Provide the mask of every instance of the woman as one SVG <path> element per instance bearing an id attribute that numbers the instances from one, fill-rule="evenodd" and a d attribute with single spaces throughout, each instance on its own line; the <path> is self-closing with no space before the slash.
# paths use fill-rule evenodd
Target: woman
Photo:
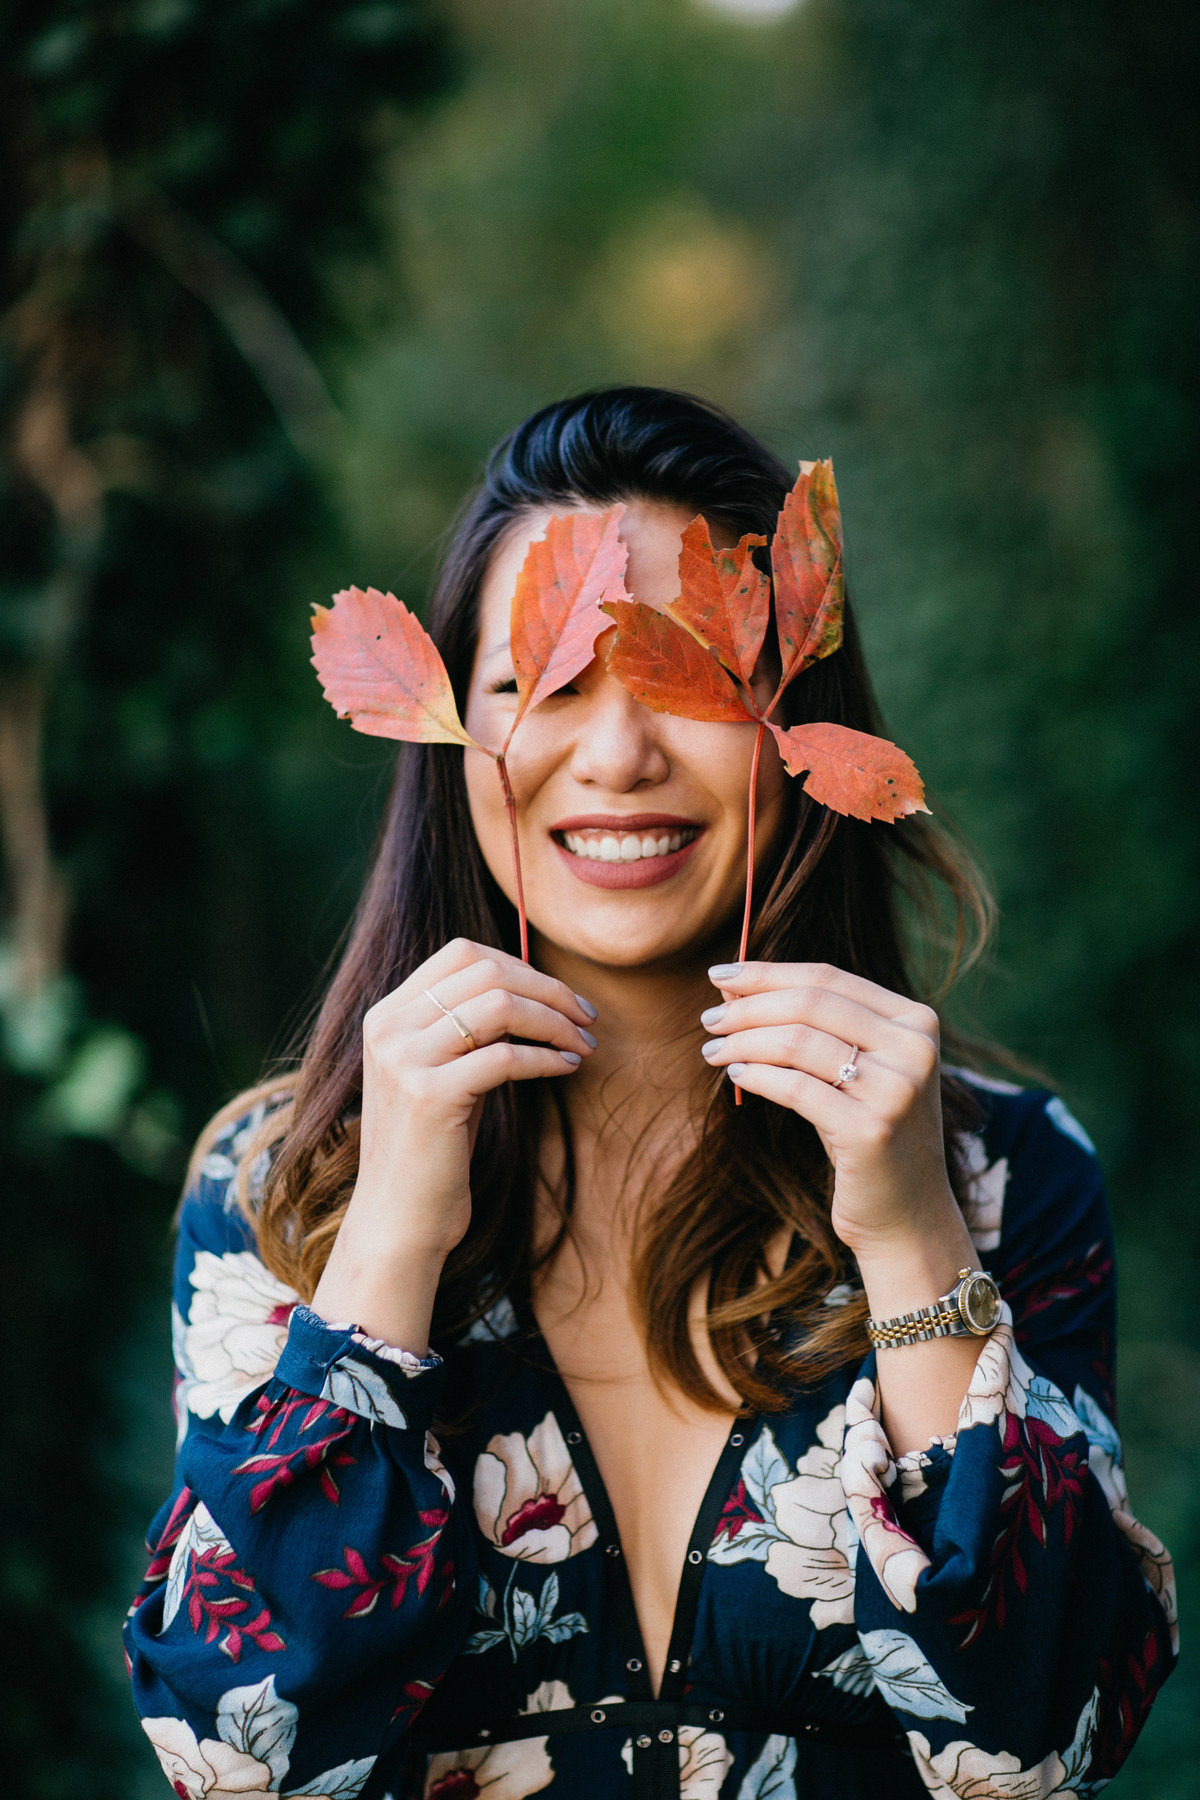
<path id="1" fill-rule="evenodd" d="M 1091 1146 L 1057 1099 L 940 1064 L 938 1016 L 919 999 L 900 930 L 898 896 L 935 936 L 934 878 L 948 884 L 962 919 L 987 907 L 949 841 L 924 819 L 889 828 L 832 817 L 764 758 L 755 849 L 760 903 L 750 961 L 735 965 L 752 729 L 648 712 L 597 664 L 528 716 L 510 754 L 535 955 L 517 960 L 507 826 L 496 772 L 479 752 L 406 746 L 359 918 L 297 1072 L 226 1109 L 208 1136 L 183 1204 L 176 1291 L 182 1437 L 176 1490 L 154 1526 L 152 1564 L 127 1630 L 137 1705 L 175 1791 L 192 1799 L 255 1791 L 334 1797 L 810 1796 L 1087 1794 L 1122 1763 L 1173 1660 L 1170 1562 L 1128 1512 L 1112 1415 L 1113 1280 L 1109 1222 Z M 518 567 L 551 512 L 624 503 L 631 592 L 654 605 L 673 598 L 681 531 L 698 511 L 726 541 L 771 527 L 790 482 L 773 458 L 729 419 L 684 396 L 626 388 L 546 408 L 502 445 L 452 544 L 429 618 L 474 738 L 500 743 L 516 702 L 506 622 Z M 790 715 L 877 726 L 851 622 L 842 648 L 789 689 Z"/>

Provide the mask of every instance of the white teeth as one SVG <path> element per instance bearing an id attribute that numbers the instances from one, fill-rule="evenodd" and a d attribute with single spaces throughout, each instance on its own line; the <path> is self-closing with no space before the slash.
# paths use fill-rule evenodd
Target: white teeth
<path id="1" fill-rule="evenodd" d="M 693 827 L 684 831 L 660 835 L 627 833 L 618 838 L 614 833 L 598 836 L 563 832 L 563 842 L 570 853 L 585 859 L 628 863 L 647 858 L 660 857 L 677 851 L 697 835 Z"/>

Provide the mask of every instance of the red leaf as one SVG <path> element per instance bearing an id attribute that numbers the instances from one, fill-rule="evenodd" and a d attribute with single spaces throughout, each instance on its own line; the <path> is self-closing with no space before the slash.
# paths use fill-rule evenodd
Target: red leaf
<path id="1" fill-rule="evenodd" d="M 801 472 L 780 513 L 771 551 L 781 672 L 778 694 L 807 666 L 837 649 L 841 642 L 844 595 L 841 519 L 831 459 L 801 465 Z"/>
<path id="2" fill-rule="evenodd" d="M 512 605 L 510 636 L 520 703 L 508 740 L 526 711 L 574 679 L 594 658 L 596 638 L 610 626 L 599 605 L 604 600 L 629 600 L 623 577 L 629 553 L 617 530 L 625 508 L 618 504 L 601 513 L 577 512 L 550 517 L 543 540 L 532 542 L 518 577 Z"/>
<path id="3" fill-rule="evenodd" d="M 332 608 L 313 608 L 313 659 L 327 700 L 362 733 L 413 742 L 475 743 L 460 722 L 448 675 L 435 645 L 413 614 L 394 595 L 354 588 L 336 594 Z"/>
<path id="4" fill-rule="evenodd" d="M 638 602 L 617 602 L 604 606 L 619 628 L 606 657 L 606 667 L 636 700 L 653 710 L 704 721 L 745 722 L 751 717 L 733 682 L 712 653 L 704 649 L 692 635 L 668 616 Z"/>
<path id="5" fill-rule="evenodd" d="M 770 588 L 766 577 L 753 562 L 752 549 L 766 543 L 764 535 L 746 534 L 734 549 L 713 549 L 707 521 L 700 515 L 684 531 L 679 559 L 680 595 L 666 610 L 705 646 L 715 652 L 725 667 L 749 685 L 761 650 L 769 617 Z"/>
<path id="6" fill-rule="evenodd" d="M 921 777 L 907 754 L 887 740 L 824 721 L 786 729 L 769 725 L 789 773 L 796 776 L 808 770 L 805 791 L 830 810 L 865 820 L 893 821 L 917 811 L 927 811 Z"/>
<path id="7" fill-rule="evenodd" d="M 377 1602 L 379 1593 L 378 1588 L 373 1588 L 362 1593 L 352 1602 L 343 1615 L 347 1619 L 367 1616 L 374 1608 Z"/>
<path id="8" fill-rule="evenodd" d="M 265 1651 L 281 1651 L 287 1648 L 285 1642 L 275 1631 L 266 1631 L 258 1634 L 257 1641 L 259 1649 Z"/>
<path id="9" fill-rule="evenodd" d="M 360 1582 L 366 1582 L 371 1579 L 368 1567 L 363 1557 L 354 1547 L 347 1545 L 344 1549 L 344 1559 L 346 1567 Z"/>
<path id="10" fill-rule="evenodd" d="M 355 1585 L 355 1578 L 340 1569 L 330 1568 L 314 1572 L 311 1578 L 329 1589 L 343 1589 Z"/>

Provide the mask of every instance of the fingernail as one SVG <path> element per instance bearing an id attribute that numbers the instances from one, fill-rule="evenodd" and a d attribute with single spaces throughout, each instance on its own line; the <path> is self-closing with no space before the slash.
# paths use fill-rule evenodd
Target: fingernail
<path id="1" fill-rule="evenodd" d="M 585 1029 L 581 1028 L 577 1028 L 581 1036 L 591 1049 L 597 1048 L 597 1039 L 589 1032 Z"/>
<path id="2" fill-rule="evenodd" d="M 581 1062 L 582 1058 L 580 1053 L 563 1050 L 559 1052 L 560 1055 L 566 1063 L 572 1067 L 577 1067 Z"/>
<path id="3" fill-rule="evenodd" d="M 723 1040 L 718 1039 L 709 1041 L 701 1046 L 701 1054 L 707 1058 L 710 1058 L 718 1053 L 724 1047 Z"/>
<path id="4" fill-rule="evenodd" d="M 578 1004 L 588 1018 L 594 1020 L 598 1015 L 597 1008 L 583 996 L 576 994 L 575 998 Z"/>
<path id="5" fill-rule="evenodd" d="M 738 977 L 742 971 L 743 965 L 739 963 L 716 965 L 709 968 L 708 973 L 710 979 L 717 983 Z"/>
<path id="6" fill-rule="evenodd" d="M 745 1075 L 747 1065 L 739 1062 L 728 1065 L 726 1071 L 729 1078 L 737 1085 Z"/>
<path id="7" fill-rule="evenodd" d="M 700 1016 L 700 1021 L 707 1029 L 713 1029 L 718 1025 L 725 1013 L 726 1009 L 725 1004 L 722 1003 L 703 1012 Z"/>

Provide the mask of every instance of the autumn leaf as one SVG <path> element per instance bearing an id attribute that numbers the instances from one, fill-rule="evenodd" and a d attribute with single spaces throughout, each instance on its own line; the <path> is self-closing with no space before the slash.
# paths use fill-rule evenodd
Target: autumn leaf
<path id="1" fill-rule="evenodd" d="M 479 748 L 460 722 L 450 681 L 440 654 L 415 616 L 392 594 L 352 587 L 335 595 L 332 608 L 313 608 L 313 658 L 327 701 L 361 733 L 412 742 L 456 743 Z"/>
<path id="2" fill-rule="evenodd" d="M 769 724 L 789 774 L 796 776 L 808 771 L 805 790 L 813 799 L 835 811 L 863 820 L 894 822 L 917 811 L 928 812 L 921 775 L 905 752 L 887 740 L 827 721 L 785 729 Z"/>
<path id="3" fill-rule="evenodd" d="M 599 514 L 579 511 L 551 517 L 542 540 L 532 542 L 519 575 L 512 605 L 510 637 L 520 703 L 504 750 L 526 711 L 573 680 L 594 658 L 596 638 L 611 625 L 600 607 L 602 601 L 629 601 L 624 579 L 628 550 L 617 531 L 625 508 L 618 504 Z"/>
<path id="4" fill-rule="evenodd" d="M 844 596 L 841 518 L 831 459 L 801 465 L 800 477 L 784 501 L 771 547 L 776 623 L 781 662 L 781 673 L 776 699 L 803 669 L 837 649 L 841 643 Z"/>
<path id="5" fill-rule="evenodd" d="M 637 601 L 607 603 L 603 609 L 617 624 L 617 633 L 607 653 L 606 667 L 635 699 L 653 710 L 704 721 L 744 723 L 752 718 L 736 686 L 713 652 L 708 650 L 671 617 Z"/>
<path id="6" fill-rule="evenodd" d="M 770 589 L 767 578 L 754 563 L 752 550 L 767 543 L 762 534 L 746 534 L 734 549 L 714 549 L 706 520 L 700 515 L 684 531 L 679 559 L 680 597 L 667 607 L 666 611 L 719 657 L 724 666 L 748 685 L 752 679 L 765 636 L 769 617 Z"/>

